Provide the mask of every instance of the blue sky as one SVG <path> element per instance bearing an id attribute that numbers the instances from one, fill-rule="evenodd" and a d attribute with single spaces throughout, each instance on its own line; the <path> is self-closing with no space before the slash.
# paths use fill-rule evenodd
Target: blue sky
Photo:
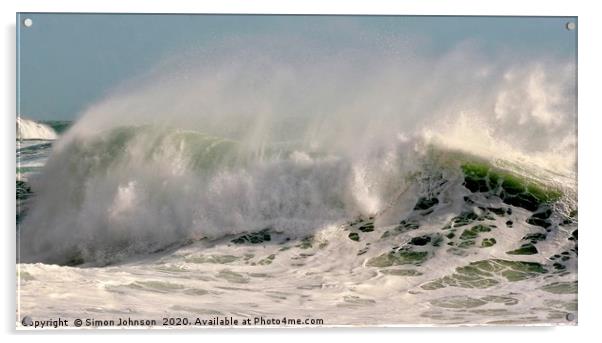
<path id="1" fill-rule="evenodd" d="M 444 53 L 458 44 L 467 41 L 475 44 L 485 54 L 513 53 L 526 59 L 534 57 L 571 59 L 576 57 L 576 30 L 570 32 L 564 27 L 568 21 L 577 21 L 570 17 L 452 17 L 356 16 L 264 16 L 230 15 L 142 15 L 120 14 L 58 14 L 22 13 L 17 15 L 18 46 L 19 54 L 18 110 L 23 116 L 43 120 L 70 120 L 76 118 L 90 105 L 101 99 L 113 88 L 126 81 L 143 73 L 157 63 L 170 56 L 199 48 L 206 48 L 227 38 L 278 33 L 287 33 L 305 37 L 336 49 L 354 38 L 347 29 L 353 27 L 353 32 L 361 32 L 364 37 L 393 37 L 391 42 L 410 40 L 418 43 L 414 47 L 424 54 L 435 55 Z M 24 27 L 21 23 L 26 17 L 33 20 L 32 27 Z"/>

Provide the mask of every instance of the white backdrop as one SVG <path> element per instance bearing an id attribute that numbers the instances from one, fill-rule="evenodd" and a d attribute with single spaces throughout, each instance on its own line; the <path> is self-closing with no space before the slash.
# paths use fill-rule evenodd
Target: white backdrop
<path id="1" fill-rule="evenodd" d="M 178 0 L 163 1 L 135 0 L 124 1 L 96 0 L 81 1 L 71 0 L 5 0 L 0 3 L 2 28 L 0 93 L 2 108 L 0 119 L 2 136 L 0 153 L 2 162 L 1 204 L 3 241 L 2 304 L 0 315 L 3 335 L 10 335 L 9 340 L 39 341 L 39 334 L 15 333 L 15 184 L 14 180 L 15 162 L 15 12 L 132 12 L 165 13 L 248 13 L 399 14 L 512 15 L 546 15 L 579 16 L 579 133 L 579 215 L 581 232 L 579 266 L 579 327 L 468 328 L 329 329 L 213 330 L 178 331 L 178 337 L 172 339 L 245 341 L 304 342 L 318 338 L 351 342 L 370 340 L 389 341 L 417 341 L 508 342 L 512 340 L 538 342 L 571 342 L 596 337 L 598 325 L 602 281 L 599 264 L 602 239 L 601 220 L 595 217 L 599 213 L 600 175 L 601 124 L 602 110 L 600 103 L 600 34 L 602 11 L 597 10 L 596 1 L 558 0 L 535 1 L 515 0 L 496 1 L 466 0 L 453 1 L 435 0 L 390 1 L 380 0 L 363 1 L 343 0 L 305 0 L 301 1 L 257 0 L 194 1 Z M 162 330 L 133 332 L 141 339 L 152 341 L 162 341 L 175 333 Z M 103 331 L 101 335 L 86 335 L 85 339 L 94 342 L 102 342 L 114 338 L 115 331 Z M 62 337 L 51 331 L 49 338 L 67 342 L 80 340 L 75 331 Z"/>

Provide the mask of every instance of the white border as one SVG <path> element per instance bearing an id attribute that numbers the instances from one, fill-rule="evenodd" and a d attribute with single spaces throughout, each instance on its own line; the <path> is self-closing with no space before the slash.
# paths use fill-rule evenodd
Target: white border
<path id="1" fill-rule="evenodd" d="M 433 0 L 388 1 L 378 0 L 364 1 L 342 0 L 323 1 L 307 0 L 300 1 L 256 0 L 197 1 L 175 0 L 165 1 L 135 0 L 124 1 L 94 0 L 81 1 L 71 0 L 24 0 L 0 2 L 2 23 L 2 80 L 0 94 L 3 106 L 1 119 L 2 135 L 1 159 L 4 163 L 1 186 L 2 202 L 0 209 L 3 218 L 4 270 L 1 286 L 4 299 L 0 317 L 4 335 L 14 334 L 15 274 L 14 251 L 14 186 L 14 163 L 15 64 L 15 12 L 127 12 L 150 13 L 237 13 L 360 14 L 497 15 L 544 15 L 579 16 L 579 213 L 581 232 L 579 266 L 579 327 L 471 328 L 315 329 L 297 329 L 217 330 L 128 332 L 146 340 L 163 341 L 165 334 L 178 334 L 177 340 L 184 338 L 181 334 L 188 334 L 187 338 L 197 341 L 209 340 L 263 341 L 305 341 L 322 336 L 332 339 L 335 335 L 346 342 L 370 340 L 397 341 L 426 340 L 476 342 L 507 342 L 511 340 L 545 342 L 571 342 L 597 336 L 600 308 L 600 289 L 602 279 L 598 276 L 601 246 L 602 223 L 595 215 L 601 212 L 598 207 L 602 193 L 599 181 L 602 141 L 600 94 L 600 62 L 602 58 L 600 51 L 602 12 L 598 11 L 595 1 L 556 0 L 538 1 L 512 0 L 500 1 L 464 0 L 455 1 Z M 85 339 L 95 342 L 103 342 L 115 335 L 115 331 L 103 331 L 101 335 L 86 335 Z M 74 332 L 62 333 L 63 337 L 47 332 L 53 338 L 66 342 L 82 340 Z M 40 340 L 39 334 L 27 335 L 19 334 L 10 338 L 21 341 Z"/>

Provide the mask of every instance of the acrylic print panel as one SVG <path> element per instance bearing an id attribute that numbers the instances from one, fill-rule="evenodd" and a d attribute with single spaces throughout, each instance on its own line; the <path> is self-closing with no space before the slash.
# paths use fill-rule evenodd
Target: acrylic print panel
<path id="1" fill-rule="evenodd" d="M 480 17 L 66 14 L 20 13 L 18 19 L 17 210 L 18 326 L 22 328 L 152 326 L 192 327 L 256 326 L 279 327 L 309 326 L 577 324 L 576 69 L 577 20 L 573 17 Z"/>

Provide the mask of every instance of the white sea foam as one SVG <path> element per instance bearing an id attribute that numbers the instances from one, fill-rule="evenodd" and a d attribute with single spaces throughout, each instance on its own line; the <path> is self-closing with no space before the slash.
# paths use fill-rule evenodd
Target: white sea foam
<path id="1" fill-rule="evenodd" d="M 18 115 L 16 125 L 16 136 L 17 140 L 53 140 L 57 138 L 56 132 L 52 128 L 47 125 L 31 120 L 23 118 Z"/>

